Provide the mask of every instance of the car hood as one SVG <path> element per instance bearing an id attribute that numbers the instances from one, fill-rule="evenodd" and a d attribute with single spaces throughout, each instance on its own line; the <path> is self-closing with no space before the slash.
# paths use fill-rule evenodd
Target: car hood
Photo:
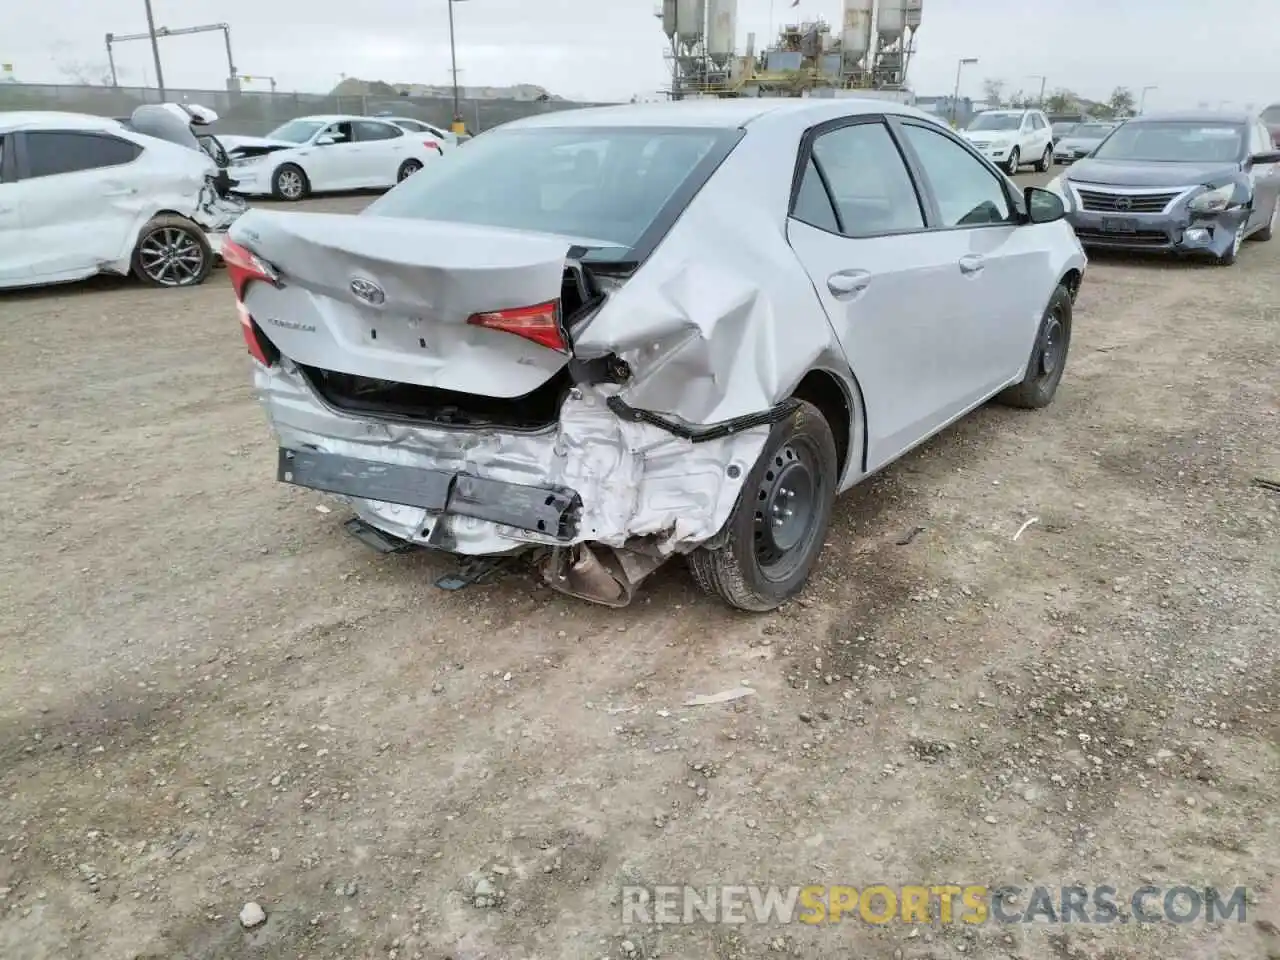
<path id="1" fill-rule="evenodd" d="M 1239 165 L 1232 163 L 1143 162 L 1086 158 L 1072 167 L 1067 177 L 1074 182 L 1139 187 L 1170 187 L 1204 183 L 1220 180 L 1239 173 Z"/>
<path id="2" fill-rule="evenodd" d="M 287 141 L 259 137 L 243 136 L 224 136 L 219 138 L 227 152 L 233 152 L 243 147 L 298 148 L 299 144 Z"/>
<path id="3" fill-rule="evenodd" d="M 971 140 L 975 139 L 980 140 L 1014 139 L 1017 135 L 1017 131 L 981 130 L 973 131 L 969 130 L 959 131 L 963 137 Z"/>
<path id="4" fill-rule="evenodd" d="M 1101 138 L 1080 138 L 1069 137 L 1058 140 L 1058 147 L 1073 149 L 1093 149 L 1101 142 Z"/>

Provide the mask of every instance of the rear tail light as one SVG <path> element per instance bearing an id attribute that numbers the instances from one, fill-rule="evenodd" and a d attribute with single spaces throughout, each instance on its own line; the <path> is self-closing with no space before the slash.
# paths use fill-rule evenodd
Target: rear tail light
<path id="1" fill-rule="evenodd" d="M 423 141 L 426 148 L 435 150 L 439 155 L 443 156 L 443 149 L 437 141 L 431 140 Z"/>
<path id="2" fill-rule="evenodd" d="M 567 355 L 571 351 L 561 324 L 559 299 L 538 305 L 474 314 L 467 320 L 469 324 L 513 334 Z"/>
<path id="3" fill-rule="evenodd" d="M 279 277 L 274 269 L 244 247 L 227 238 L 223 242 L 221 254 L 237 299 L 243 301 L 245 289 L 251 281 L 263 281 L 275 286 L 279 286 Z"/>
<path id="4" fill-rule="evenodd" d="M 275 270 L 247 249 L 228 238 L 224 240 L 221 250 L 221 255 L 236 297 L 236 304 L 244 339 L 250 355 L 258 362 L 270 368 L 279 358 L 279 352 L 261 332 L 244 302 L 245 291 L 251 282 L 262 281 L 278 287 L 279 277 Z"/>

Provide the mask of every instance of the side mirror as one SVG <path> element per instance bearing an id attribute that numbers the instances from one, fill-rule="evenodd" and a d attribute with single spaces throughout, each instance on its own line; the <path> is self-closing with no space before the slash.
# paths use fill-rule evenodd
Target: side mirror
<path id="1" fill-rule="evenodd" d="M 322 146 L 331 145 L 337 142 L 334 136 L 326 134 L 319 137 L 314 141 L 316 146 Z"/>
<path id="2" fill-rule="evenodd" d="M 1024 199 L 1030 223 L 1048 223 L 1063 219 L 1066 215 L 1066 208 L 1063 199 L 1051 191 L 1037 187 L 1027 187 L 1024 191 Z"/>
<path id="3" fill-rule="evenodd" d="M 1253 154 L 1249 159 L 1249 164 L 1267 164 L 1280 163 L 1280 150 L 1274 150 Z"/>

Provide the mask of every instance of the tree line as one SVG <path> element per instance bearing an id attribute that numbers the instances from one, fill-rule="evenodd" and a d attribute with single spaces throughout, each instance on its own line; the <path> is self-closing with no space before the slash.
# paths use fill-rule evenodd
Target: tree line
<path id="1" fill-rule="evenodd" d="M 1136 99 L 1131 89 L 1120 85 L 1114 89 L 1106 101 L 1091 101 L 1066 88 L 1057 88 L 1045 94 L 1043 103 L 1039 102 L 1038 95 L 1028 93 L 1021 89 L 1008 94 L 1006 82 L 997 78 L 989 78 L 983 81 L 984 100 L 992 107 L 1006 107 L 1018 109 L 1039 108 L 1051 114 L 1083 112 L 1098 118 L 1122 117 L 1132 115 L 1135 111 Z"/>

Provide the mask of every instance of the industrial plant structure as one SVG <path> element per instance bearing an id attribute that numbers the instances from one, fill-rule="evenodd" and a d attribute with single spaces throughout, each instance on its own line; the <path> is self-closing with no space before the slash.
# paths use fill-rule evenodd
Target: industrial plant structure
<path id="1" fill-rule="evenodd" d="M 908 66 L 921 20 L 922 0 L 843 0 L 842 26 L 837 32 L 825 19 L 782 25 L 774 45 L 756 54 L 754 33 L 748 35 L 745 53 L 737 54 L 737 0 L 663 0 L 659 15 L 671 46 L 669 55 L 672 71 L 671 96 L 677 100 L 689 97 L 838 95 L 841 90 L 905 92 Z"/>

